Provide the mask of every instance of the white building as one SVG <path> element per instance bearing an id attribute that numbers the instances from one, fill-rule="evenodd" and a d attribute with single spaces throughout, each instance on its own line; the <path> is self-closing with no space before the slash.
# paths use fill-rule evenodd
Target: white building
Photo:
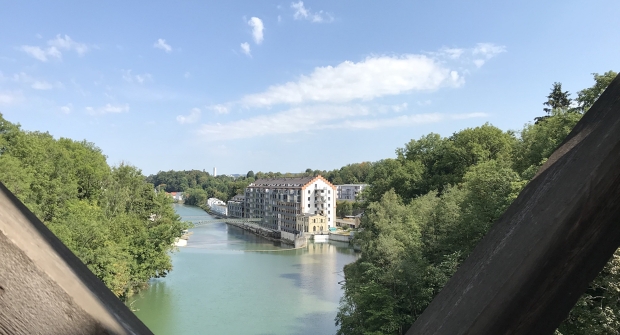
<path id="1" fill-rule="evenodd" d="M 337 191 L 337 200 L 356 200 L 364 188 L 368 187 L 368 184 L 345 184 L 341 185 L 336 185 Z"/>
<path id="2" fill-rule="evenodd" d="M 215 198 L 209 198 L 207 201 L 207 205 L 210 207 L 212 207 L 216 205 L 226 205 L 226 203 L 219 199 Z"/>
<path id="3" fill-rule="evenodd" d="M 325 232 L 331 227 L 335 226 L 336 202 L 336 187 L 320 176 L 315 177 L 261 179 L 257 180 L 245 189 L 245 218 L 262 218 L 262 224 L 266 227 L 294 234 L 302 233 L 296 229 L 297 216 L 305 214 L 315 214 L 322 215 L 326 220 Z"/>

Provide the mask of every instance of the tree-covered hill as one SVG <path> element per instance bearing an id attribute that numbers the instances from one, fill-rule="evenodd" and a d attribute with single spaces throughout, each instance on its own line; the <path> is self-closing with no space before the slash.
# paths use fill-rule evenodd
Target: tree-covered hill
<path id="1" fill-rule="evenodd" d="M 145 178 L 136 167 L 123 164 L 113 167 L 108 166 L 106 158 L 94 144 L 84 141 L 80 142 L 64 138 L 56 139 L 48 133 L 24 131 L 21 127 L 6 120 L 0 115 L 0 180 L 87 265 L 89 269 L 107 285 L 113 293 L 123 300 L 148 283 L 149 278 L 165 276 L 172 268 L 169 252 L 173 249 L 172 244 L 186 226 L 174 212 L 171 204 L 172 200 L 162 192 L 156 193 L 152 184 L 147 183 Z"/>

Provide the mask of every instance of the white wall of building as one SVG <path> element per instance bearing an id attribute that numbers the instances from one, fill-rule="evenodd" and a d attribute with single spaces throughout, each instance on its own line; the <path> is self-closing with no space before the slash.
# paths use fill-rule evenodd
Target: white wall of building
<path id="1" fill-rule="evenodd" d="M 321 209 L 324 211 L 324 216 L 327 217 L 327 227 L 335 227 L 336 209 L 336 199 L 337 195 L 335 189 L 321 178 L 317 178 L 310 184 L 305 187 L 302 191 L 302 196 L 301 200 L 303 213 L 310 213 L 314 214 L 315 212 L 319 213 Z M 322 194 L 325 200 L 322 208 L 321 205 L 316 199 L 316 194 Z M 316 190 L 323 191 L 317 193 Z"/>
<path id="2" fill-rule="evenodd" d="M 210 207 L 212 207 L 216 205 L 227 205 L 222 200 L 215 198 L 209 198 L 207 201 L 207 205 Z"/>
<path id="3" fill-rule="evenodd" d="M 215 206 L 210 206 L 210 209 L 216 214 L 222 215 L 223 216 L 227 216 L 228 214 L 228 209 L 226 205 L 213 205 Z"/>

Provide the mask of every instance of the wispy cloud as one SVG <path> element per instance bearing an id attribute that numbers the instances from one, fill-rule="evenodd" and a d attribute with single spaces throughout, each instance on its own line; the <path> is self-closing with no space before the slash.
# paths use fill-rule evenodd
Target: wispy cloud
<path id="1" fill-rule="evenodd" d="M 293 17 L 297 20 L 308 20 L 316 23 L 331 22 L 334 20 L 333 16 L 329 13 L 327 13 L 322 10 L 315 12 L 311 11 L 310 9 L 305 7 L 303 1 L 300 1 L 296 3 L 291 3 L 291 7 L 294 11 Z"/>
<path id="2" fill-rule="evenodd" d="M 285 111 L 269 115 L 263 115 L 224 124 L 204 124 L 199 131 L 208 140 L 226 140 L 233 139 L 248 138 L 270 134 L 280 134 L 293 133 L 303 131 L 310 129 L 317 129 L 317 126 L 322 125 L 329 121 L 343 118 L 370 114 L 369 108 L 362 106 L 316 106 L 305 108 L 295 108 Z"/>
<path id="3" fill-rule="evenodd" d="M 62 59 L 62 54 L 61 50 L 75 51 L 79 56 L 83 56 L 90 49 L 85 43 L 79 43 L 73 40 L 67 35 L 62 36 L 59 34 L 53 39 L 47 41 L 47 47 L 23 45 L 19 49 L 32 57 L 40 61 L 45 62 L 53 58 L 58 60 Z"/>
<path id="4" fill-rule="evenodd" d="M 76 42 L 66 35 L 65 34 L 63 38 L 60 34 L 56 36 L 56 38 L 48 41 L 48 45 L 55 47 L 59 49 L 69 50 L 73 50 L 77 52 L 79 56 L 83 56 L 90 48 L 85 44 Z"/>
<path id="5" fill-rule="evenodd" d="M 506 52 L 506 48 L 503 46 L 499 46 L 494 44 L 488 43 L 478 43 L 472 52 L 473 56 L 477 58 L 474 61 L 474 63 L 478 68 L 482 66 L 488 60 L 496 56 L 501 53 Z"/>
<path id="6" fill-rule="evenodd" d="M 164 50 L 164 51 L 168 53 L 172 52 L 173 49 L 172 48 L 169 44 L 166 43 L 165 39 L 161 39 L 160 37 L 153 45 L 153 47 Z"/>
<path id="7" fill-rule="evenodd" d="M 148 73 L 140 74 L 132 74 L 132 70 L 122 70 L 122 76 L 123 80 L 129 83 L 135 83 L 142 84 L 147 81 L 151 81 L 152 79 L 152 75 Z"/>
<path id="8" fill-rule="evenodd" d="M 217 105 L 208 106 L 207 108 L 213 111 L 218 114 L 226 114 L 229 112 L 229 108 L 227 105 L 221 104 L 215 104 Z"/>
<path id="9" fill-rule="evenodd" d="M 240 46 L 242 53 L 243 53 L 249 57 L 251 57 L 251 52 L 250 45 L 246 42 L 242 43 L 241 42 Z"/>
<path id="10" fill-rule="evenodd" d="M 61 53 L 58 49 L 54 47 L 50 47 L 45 49 L 37 46 L 32 46 L 24 45 L 19 48 L 32 57 L 38 60 L 43 62 L 47 62 L 51 56 L 51 58 L 61 59 Z"/>
<path id="11" fill-rule="evenodd" d="M 245 96 L 241 100 L 241 104 L 250 107 L 268 107 L 279 104 L 299 104 L 312 102 L 343 103 L 358 99 L 363 100 L 371 100 L 375 98 L 406 93 L 414 91 L 432 91 L 444 86 L 457 87 L 463 83 L 463 79 L 458 72 L 445 67 L 442 63 L 424 55 L 410 55 L 400 56 L 383 56 L 369 57 L 360 62 L 346 61 L 335 66 L 317 67 L 309 76 L 301 76 L 298 80 L 279 85 L 270 86 L 265 92 Z"/>
<path id="12" fill-rule="evenodd" d="M 251 138 L 269 135 L 287 134 L 328 129 L 372 129 L 409 126 L 461 119 L 487 117 L 485 113 L 455 114 L 429 113 L 403 115 L 392 117 L 386 116 L 381 110 L 390 109 L 394 111 L 403 104 L 391 106 L 371 106 L 359 105 L 347 106 L 329 105 L 293 108 L 285 111 L 269 115 L 262 115 L 222 124 L 218 123 L 202 125 L 198 132 L 208 141 L 218 141 Z"/>
<path id="13" fill-rule="evenodd" d="M 33 89 L 42 90 L 49 90 L 53 88 L 54 86 L 51 84 L 45 81 L 34 81 L 31 86 Z"/>
<path id="14" fill-rule="evenodd" d="M 177 122 L 181 124 L 188 124 L 193 123 L 199 120 L 201 115 L 201 110 L 198 108 L 193 108 L 190 112 L 190 114 L 185 116 L 186 115 L 178 115 L 176 118 Z"/>
<path id="15" fill-rule="evenodd" d="M 453 61 L 458 61 L 464 64 L 473 64 L 476 68 L 480 68 L 482 66 L 490 59 L 506 51 L 506 46 L 497 45 L 492 43 L 478 43 L 472 48 L 455 48 L 445 47 L 436 52 L 429 52 L 428 54 L 438 59 L 443 59 Z"/>
<path id="16" fill-rule="evenodd" d="M 11 79 L 14 82 L 22 84 L 25 84 L 29 86 L 33 89 L 40 90 L 49 90 L 55 88 L 63 88 L 64 86 L 61 82 L 57 82 L 53 84 L 41 79 L 36 79 L 27 74 L 23 72 L 21 72 L 13 75 Z"/>
<path id="17" fill-rule="evenodd" d="M 23 100 L 23 96 L 21 92 L 17 91 L 0 91 L 0 105 L 11 105 L 16 104 L 22 101 Z"/>
<path id="18" fill-rule="evenodd" d="M 252 17 L 248 22 L 248 26 L 252 27 L 252 33 L 254 41 L 257 44 L 261 44 L 264 38 L 263 31 L 264 31 L 264 27 L 263 23 L 261 19 L 256 17 Z"/>
<path id="19" fill-rule="evenodd" d="M 96 108 L 92 107 L 86 107 L 86 111 L 91 115 L 95 115 L 114 114 L 124 113 L 129 111 L 129 105 L 127 104 L 121 105 L 117 105 L 107 104 L 104 106 Z"/>
<path id="20" fill-rule="evenodd" d="M 60 107 L 60 111 L 65 114 L 69 114 L 71 113 L 73 109 L 73 105 L 70 103 L 64 106 Z"/>

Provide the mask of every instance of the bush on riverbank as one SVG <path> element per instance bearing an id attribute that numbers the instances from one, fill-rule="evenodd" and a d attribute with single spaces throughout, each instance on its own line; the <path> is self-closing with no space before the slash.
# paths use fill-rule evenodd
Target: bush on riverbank
<path id="1" fill-rule="evenodd" d="M 172 269 L 169 253 L 173 248 L 172 244 L 186 226 L 174 212 L 171 205 L 172 200 L 162 192 L 155 193 L 153 185 L 146 182 L 145 178 L 137 168 L 123 164 L 116 167 L 109 167 L 100 149 L 86 141 L 79 142 L 64 138 L 55 139 L 48 133 L 23 131 L 20 127 L 5 120 L 0 113 L 0 180 L 13 193 L 88 266 L 90 270 L 108 286 L 116 296 L 124 300 L 147 283 L 150 278 L 164 276 Z"/>

